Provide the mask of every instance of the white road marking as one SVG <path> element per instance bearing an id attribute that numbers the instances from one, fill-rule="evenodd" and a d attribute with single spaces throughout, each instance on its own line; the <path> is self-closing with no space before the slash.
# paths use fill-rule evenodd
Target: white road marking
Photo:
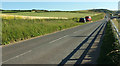
<path id="1" fill-rule="evenodd" d="M 75 32 L 73 33 L 75 33 L 79 32 L 77 31 Z"/>
<path id="2" fill-rule="evenodd" d="M 23 53 L 14 57 L 2 62 L 3 63 L 7 62 L 14 59 L 24 55 L 31 52 L 33 50 L 29 50 L 29 51 Z"/>
<path id="3" fill-rule="evenodd" d="M 57 41 L 70 35 L 66 35 L 62 37 L 57 39 L 50 42 L 48 43 L 52 43 Z"/>
<path id="4" fill-rule="evenodd" d="M 82 31 L 84 30 L 80 30 L 78 31 L 72 32 L 75 33 Z M 83 31 L 87 30 L 89 29 L 86 29 Z"/>
<path id="5" fill-rule="evenodd" d="M 79 30 L 79 31 L 72 32 L 75 33 L 76 33 L 80 31 L 84 31 L 83 30 Z"/>

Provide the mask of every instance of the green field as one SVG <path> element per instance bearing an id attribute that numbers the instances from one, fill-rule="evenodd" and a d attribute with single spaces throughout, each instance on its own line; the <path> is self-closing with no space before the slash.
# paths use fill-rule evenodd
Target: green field
<path id="1" fill-rule="evenodd" d="M 87 24 L 85 23 L 79 23 L 72 19 L 23 19 L 19 18 L 13 19 L 10 18 L 6 19 L 2 18 L 2 44 L 7 44 L 12 43 L 23 40 L 38 36 L 44 35 L 47 34 L 58 31 L 68 28 L 80 25 Z M 101 14 L 92 16 L 93 17 L 92 21 L 96 21 L 102 19 L 103 19 L 104 15 L 105 14 Z"/>
<path id="2" fill-rule="evenodd" d="M 39 13 L 33 12 L 20 12 L 16 13 L 3 13 L 3 14 L 16 15 L 28 16 L 32 16 L 43 17 L 67 17 L 68 18 L 79 17 L 92 16 L 96 14 L 97 14 L 99 13 L 91 12 L 87 12 L 83 13 L 85 12 L 81 13 L 77 13 L 67 12 L 43 12 Z"/>

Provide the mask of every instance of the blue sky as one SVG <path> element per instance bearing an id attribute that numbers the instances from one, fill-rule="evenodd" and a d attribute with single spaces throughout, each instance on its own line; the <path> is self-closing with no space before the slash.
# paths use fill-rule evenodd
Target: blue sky
<path id="1" fill-rule="evenodd" d="M 24 9 L 38 9 L 53 10 L 65 10 L 65 11 L 69 10 L 73 11 L 74 10 L 80 10 L 95 9 L 100 9 L 100 8 L 113 10 L 117 10 L 118 8 L 118 2 L 3 2 L 2 5 L 2 9 L 6 9 L 6 10 L 10 9 L 8 10 L 13 9 L 11 10 L 15 9 L 19 9 L 17 10 L 21 9 L 19 10 Z"/>
<path id="2" fill-rule="evenodd" d="M 118 2 L 120 0 L 1 0 L 4 2 Z"/>

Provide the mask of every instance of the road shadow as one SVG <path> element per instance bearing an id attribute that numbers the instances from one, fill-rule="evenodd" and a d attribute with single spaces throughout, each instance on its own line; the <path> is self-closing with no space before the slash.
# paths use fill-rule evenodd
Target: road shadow
<path id="1" fill-rule="evenodd" d="M 73 37 L 88 37 L 90 36 L 70 36 Z M 95 37 L 96 36 L 92 36 L 90 37 Z"/>
<path id="2" fill-rule="evenodd" d="M 102 37 L 100 38 L 100 42 L 94 42 L 94 44 L 96 44 L 96 45 L 93 45 L 94 47 L 91 47 L 91 49 L 90 48 L 91 52 L 87 53 L 87 58 L 84 58 L 84 60 L 89 62 L 84 62 L 84 64 L 98 64 L 96 62 L 99 55 L 100 47 L 101 46 L 101 40 L 102 40 Z M 90 58 L 90 59 L 89 58 Z M 90 60 L 90 61 L 89 61 Z"/>
<path id="3" fill-rule="evenodd" d="M 100 49 L 102 42 L 101 44 L 103 37 L 103 35 L 105 30 L 103 28 L 103 32 L 98 35 L 99 39 L 98 37 L 99 42 L 94 42 L 93 48 L 92 46 L 90 50 L 92 51 L 88 53 L 87 56 L 91 58 L 90 59 L 86 58 L 83 59 L 87 61 L 88 60 L 92 60 L 90 62 L 86 62 L 83 64 L 97 64 L 97 60 L 99 56 Z"/>
<path id="4" fill-rule="evenodd" d="M 63 65 L 67 63 L 67 61 L 72 60 L 76 60 L 76 63 L 74 65 L 82 64 L 81 63 L 82 61 L 86 55 L 93 44 L 95 40 L 99 34 L 103 27 L 105 23 L 100 24 L 89 36 L 88 36 L 83 42 L 78 45 L 80 46 L 78 46 L 66 57 L 60 62 L 58 66 L 65 66 Z M 82 45 L 86 43 L 89 39 L 99 28 L 101 29 L 97 32 L 97 33 L 93 39 L 89 44 L 88 46 L 82 54 L 78 59 L 70 59 L 81 47 Z M 85 35 L 85 37 L 86 37 L 86 36 Z"/>

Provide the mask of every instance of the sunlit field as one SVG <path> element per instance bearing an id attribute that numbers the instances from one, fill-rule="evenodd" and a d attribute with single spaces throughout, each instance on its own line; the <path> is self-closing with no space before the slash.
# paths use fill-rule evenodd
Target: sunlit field
<path id="1" fill-rule="evenodd" d="M 83 12 L 79 13 L 65 12 L 42 12 L 38 13 L 34 12 L 20 12 L 16 13 L 6 13 L 4 14 L 14 15 L 18 15 L 27 16 L 31 16 L 44 17 L 65 17 L 70 18 L 77 17 L 81 17 L 90 16 L 97 15 L 99 13 L 91 12 Z"/>

